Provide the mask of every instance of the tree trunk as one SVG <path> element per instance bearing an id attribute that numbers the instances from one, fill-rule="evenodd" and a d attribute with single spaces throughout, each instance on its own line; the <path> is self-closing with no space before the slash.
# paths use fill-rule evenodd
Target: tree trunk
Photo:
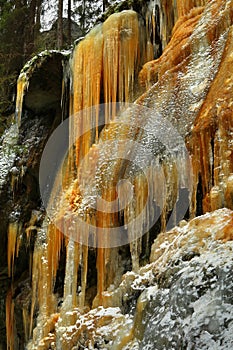
<path id="1" fill-rule="evenodd" d="M 105 12 L 105 11 L 108 6 L 109 5 L 107 0 L 103 0 L 103 12 Z"/>
<path id="2" fill-rule="evenodd" d="M 71 16 L 71 0 L 68 0 L 68 28 L 67 37 L 67 41 L 70 46 L 72 38 L 71 31 L 72 27 Z"/>
<path id="3" fill-rule="evenodd" d="M 86 24 L 85 26 L 86 22 L 85 20 L 86 12 L 86 2 L 87 1 L 83 0 L 82 11 L 81 17 L 80 20 L 81 29 L 83 33 L 84 34 L 85 34 Z"/>
<path id="4" fill-rule="evenodd" d="M 40 21 L 41 14 L 41 10 L 42 0 L 37 0 L 36 16 L 35 25 L 35 35 L 37 36 L 39 33 L 41 26 L 41 19 Z"/>
<path id="5" fill-rule="evenodd" d="M 25 31 L 24 52 L 25 60 L 27 60 L 30 58 L 34 51 L 35 35 L 35 24 L 36 8 L 37 0 L 31 0 L 30 4 L 27 10 L 27 22 L 25 27 Z"/>
<path id="6" fill-rule="evenodd" d="M 57 30 L 57 48 L 60 49 L 62 48 L 63 44 L 63 0 L 59 0 L 58 7 L 58 13 Z"/>

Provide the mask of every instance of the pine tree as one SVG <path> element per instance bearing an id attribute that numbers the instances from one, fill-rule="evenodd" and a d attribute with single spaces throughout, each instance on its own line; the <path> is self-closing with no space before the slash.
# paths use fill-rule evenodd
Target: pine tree
<path id="1" fill-rule="evenodd" d="M 0 113 L 10 108 L 12 104 L 10 100 L 12 95 L 13 94 L 18 73 L 25 60 L 25 44 L 24 46 L 25 38 L 25 28 L 27 16 L 27 8 L 19 1 L 1 1 L 0 15 L 0 99 L 1 97 Z"/>
<path id="2" fill-rule="evenodd" d="M 15 93 L 16 82 L 20 70 L 24 64 L 35 52 L 35 40 L 39 33 L 40 25 L 40 18 L 41 0 L 32 0 L 28 1 L 24 0 L 7 0 L 9 1 L 0 0 L 0 102 L 0 114 L 9 110 L 9 113 L 13 108 L 13 104 L 12 97 Z"/>
<path id="3" fill-rule="evenodd" d="M 100 15 L 102 11 L 102 7 L 101 2 L 94 2 L 89 0 L 85 0 L 79 1 L 75 0 L 77 1 L 74 1 L 74 13 L 78 23 L 79 23 L 83 34 L 84 35 L 90 30 L 95 22 L 96 18 Z"/>

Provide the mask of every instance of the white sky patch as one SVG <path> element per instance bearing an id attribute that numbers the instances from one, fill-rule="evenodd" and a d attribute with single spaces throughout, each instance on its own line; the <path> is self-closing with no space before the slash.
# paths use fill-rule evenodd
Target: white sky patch
<path id="1" fill-rule="evenodd" d="M 50 0 L 52 1 L 45 0 L 42 5 L 41 26 L 41 31 L 45 31 L 50 30 L 57 17 L 58 7 L 58 2 L 55 0 Z M 71 3 L 72 10 L 73 14 L 72 19 L 78 23 L 78 15 L 74 13 L 76 8 L 82 4 L 82 1 L 77 1 L 72 0 Z M 63 17 L 66 18 L 68 17 L 68 0 L 63 0 Z M 98 0 L 93 4 L 95 8 L 99 8 L 102 10 L 103 5 L 103 1 L 102 0 Z M 110 0 L 109 3 L 111 4 L 116 3 L 114 4 L 121 2 L 117 0 Z M 94 23 L 95 19 L 95 18 L 91 19 Z"/>

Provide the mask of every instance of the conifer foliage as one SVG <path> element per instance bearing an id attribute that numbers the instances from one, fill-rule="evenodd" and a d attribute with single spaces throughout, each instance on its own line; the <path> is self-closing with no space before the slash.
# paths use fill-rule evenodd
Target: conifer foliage
<path id="1" fill-rule="evenodd" d="M 47 49 L 58 49 L 69 48 L 73 41 L 78 37 L 83 36 L 91 29 L 97 18 L 103 11 L 107 10 L 108 6 L 117 2 L 117 0 L 100 0 L 98 1 L 84 0 L 0 0 L 0 125 L 3 119 L 3 115 L 10 115 L 14 110 L 16 83 L 20 70 L 27 60 L 40 51 Z"/>
<path id="2" fill-rule="evenodd" d="M 41 4 L 42 0 L 33 0 L 29 1 L 23 0 L 10 0 L 6 1 L 2 0 L 0 2 L 0 114 L 5 113 L 12 112 L 16 80 L 20 70 L 25 62 L 34 54 L 36 49 L 35 46 L 36 39 L 39 34 L 40 26 L 40 18 Z"/>

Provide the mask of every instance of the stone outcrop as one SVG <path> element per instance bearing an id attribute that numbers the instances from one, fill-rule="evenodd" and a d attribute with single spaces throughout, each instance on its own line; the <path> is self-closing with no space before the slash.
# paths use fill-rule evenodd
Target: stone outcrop
<path id="1" fill-rule="evenodd" d="M 0 151 L 1 155 L 0 200 L 1 225 L 0 230 L 1 243 L 0 254 L 0 280 L 1 284 L 0 299 L 0 348 L 6 349 L 6 318 L 8 331 L 8 346 L 15 349 L 23 349 L 27 339 L 22 320 L 25 311 L 30 305 L 31 288 L 30 283 L 30 261 L 37 232 L 43 221 L 45 213 L 41 202 L 39 188 L 39 162 L 45 145 L 54 128 L 61 122 L 62 116 L 61 104 L 62 86 L 62 60 L 66 58 L 58 52 L 48 52 L 35 58 L 21 71 L 25 79 L 24 88 L 22 92 L 26 97 L 21 99 L 23 105 L 20 109 L 20 127 L 15 123 L 3 134 Z M 15 335 L 11 338 L 11 331 Z M 17 330 L 13 331 L 16 324 Z"/>
<path id="2" fill-rule="evenodd" d="M 61 349 L 72 349 L 74 345 L 78 348 L 99 349 L 156 349 L 160 350 L 177 348 L 182 349 L 206 349 L 210 347 L 222 349 L 229 349 L 233 340 L 232 329 L 233 302 L 232 295 L 232 261 L 231 257 L 233 248 L 232 235 L 233 211 L 225 209 L 221 209 L 194 219 L 189 222 L 182 221 L 180 225 L 169 232 L 161 233 L 154 242 L 151 253 L 150 264 L 143 267 L 137 273 L 129 272 L 124 275 L 122 281 L 117 289 L 106 292 L 106 304 L 88 312 L 86 310 L 74 309 L 72 313 L 66 314 L 66 325 L 64 329 L 64 322 L 58 320 L 55 326 L 56 336 L 51 335 L 51 343 L 56 342 Z"/>

